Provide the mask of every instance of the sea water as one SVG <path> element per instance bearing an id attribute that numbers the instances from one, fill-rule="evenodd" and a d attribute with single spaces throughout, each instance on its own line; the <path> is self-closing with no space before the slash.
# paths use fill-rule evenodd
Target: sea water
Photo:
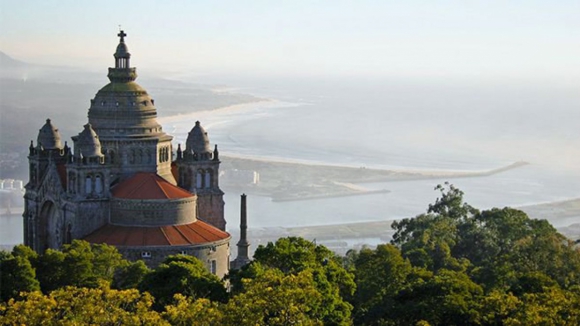
<path id="1" fill-rule="evenodd" d="M 478 208 L 531 205 L 580 197 L 580 96 L 575 89 L 538 84 L 528 85 L 415 82 L 380 79 L 342 79 L 332 78 L 292 79 L 277 78 L 265 80 L 232 79 L 229 84 L 241 86 L 238 90 L 274 100 L 258 103 L 164 118 L 161 103 L 159 109 L 164 130 L 175 136 L 175 143 L 183 144 L 196 119 L 200 120 L 208 133 L 212 144 L 218 144 L 224 160 L 230 155 L 304 163 L 374 168 L 428 171 L 480 171 L 498 168 L 517 161 L 527 161 L 529 165 L 490 176 L 454 179 L 447 178 L 363 184 L 369 189 L 387 189 L 392 192 L 368 195 L 287 202 L 273 202 L 269 197 L 251 196 L 247 199 L 250 228 L 275 227 L 290 227 L 388 220 L 415 216 L 423 212 L 437 198 L 436 185 L 449 181 L 465 192 L 465 200 Z M 226 215 L 230 227 L 236 227 L 239 214 L 239 193 L 225 193 Z M 13 224 L 18 218 L 12 218 L 3 231 L 0 244 L 20 242 L 22 231 Z M 574 219 L 551 220 L 557 227 L 580 222 Z M 229 82 L 225 79 L 206 82 Z"/>
<path id="2" fill-rule="evenodd" d="M 529 165 L 490 176 L 458 179 L 447 178 L 364 184 L 371 189 L 389 189 L 390 193 L 289 202 L 273 202 L 267 197 L 252 196 L 248 199 L 250 222 L 253 227 L 301 226 L 387 220 L 414 216 L 425 211 L 429 203 L 433 203 L 438 195 L 433 188 L 438 184 L 448 181 L 464 191 L 466 201 L 479 208 L 512 207 L 563 200 L 580 197 L 580 121 L 579 98 L 574 90 L 554 88 L 549 85 L 522 85 L 398 84 L 392 81 L 318 80 L 288 82 L 281 81 L 262 83 L 269 86 L 248 86 L 244 91 L 280 100 L 238 110 L 208 112 L 199 116 L 208 132 L 212 143 L 217 143 L 222 153 L 267 159 L 358 167 L 428 171 L 480 171 L 498 168 L 517 161 L 526 161 Z M 238 216 L 238 194 L 227 193 L 226 198 L 226 215 L 230 221 Z M 177 141 L 185 141 L 187 129 L 184 124 L 176 129 Z M 558 226 L 580 221 L 551 221 Z"/>

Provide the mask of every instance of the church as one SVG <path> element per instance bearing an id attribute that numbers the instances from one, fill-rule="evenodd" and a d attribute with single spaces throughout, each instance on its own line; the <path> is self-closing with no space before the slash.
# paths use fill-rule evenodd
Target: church
<path id="1" fill-rule="evenodd" d="M 130 66 L 131 55 L 125 42 L 126 33 L 120 31 L 118 45 L 114 54 L 115 66 L 108 69 L 109 83 L 100 89 L 89 103 L 88 122 L 72 140 L 72 148 L 62 140 L 57 128 L 49 118 L 39 131 L 36 144 L 32 140 L 29 149 L 29 183 L 25 186 L 24 243 L 38 252 L 51 248 L 59 248 L 75 239 L 82 239 L 92 243 L 102 243 L 115 246 L 129 260 L 143 259 L 150 267 L 157 266 L 167 255 L 184 254 L 198 257 L 211 272 L 221 278 L 228 273 L 230 266 L 230 235 L 226 232 L 223 193 L 219 186 L 219 172 L 220 162 L 217 144 L 212 149 L 207 133 L 197 120 L 188 135 L 184 149 L 179 144 L 174 154 L 171 135 L 165 133 L 158 122 L 154 99 L 135 81 L 137 77 L 136 68 Z M 234 261 L 236 265 L 247 263 L 248 243 L 244 236 L 238 244 L 239 257 Z M 245 195 L 241 204 L 245 222 Z M 243 221 L 242 234 L 246 234 Z"/>

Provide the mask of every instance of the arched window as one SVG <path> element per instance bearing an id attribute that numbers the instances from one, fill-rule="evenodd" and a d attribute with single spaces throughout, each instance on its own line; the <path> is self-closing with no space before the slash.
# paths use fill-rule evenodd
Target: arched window
<path id="1" fill-rule="evenodd" d="M 169 161 L 169 147 L 164 147 L 162 151 L 163 155 L 163 160 L 161 161 L 165 162 Z"/>
<path id="2" fill-rule="evenodd" d="M 196 188 L 202 188 L 203 184 L 203 170 L 199 170 L 197 171 L 196 180 Z"/>
<path id="3" fill-rule="evenodd" d="M 210 188 L 211 186 L 211 170 L 207 170 L 205 174 L 205 178 L 204 182 L 205 188 Z"/>
<path id="4" fill-rule="evenodd" d="M 98 194 L 102 194 L 103 190 L 103 181 L 101 176 L 100 175 L 96 175 L 95 180 L 95 192 Z"/>
<path id="5" fill-rule="evenodd" d="M 88 195 L 92 193 L 92 187 L 93 189 L 92 180 L 91 176 L 87 176 L 85 180 L 85 194 Z"/>

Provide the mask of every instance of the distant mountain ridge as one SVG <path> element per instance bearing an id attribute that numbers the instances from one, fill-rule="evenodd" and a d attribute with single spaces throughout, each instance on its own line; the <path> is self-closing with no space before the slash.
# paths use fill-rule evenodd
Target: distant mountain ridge
<path id="1" fill-rule="evenodd" d="M 102 76 L 81 67 L 38 64 L 26 62 L 12 57 L 4 52 L 0 51 L 0 78 L 7 79 L 13 79 L 22 81 L 33 80 L 31 79 L 53 82 L 65 83 L 70 82 L 98 82 Z"/>
<path id="2" fill-rule="evenodd" d="M 19 68 L 29 66 L 31 65 L 27 63 L 13 58 L 2 51 L 0 51 L 0 67 L 3 68 Z"/>

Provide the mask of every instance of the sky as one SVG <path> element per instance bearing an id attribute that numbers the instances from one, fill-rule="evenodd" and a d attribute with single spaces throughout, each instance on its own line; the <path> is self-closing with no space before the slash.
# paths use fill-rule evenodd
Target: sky
<path id="1" fill-rule="evenodd" d="M 136 1 L 0 0 L 0 50 L 17 59 L 35 63 L 86 67 L 95 71 L 111 65 L 120 24 L 125 31 L 134 66 L 170 71 L 188 70 L 203 73 L 225 73 L 295 75 L 383 76 L 418 78 L 457 78 L 507 80 L 547 80 L 578 87 L 580 75 L 580 0 L 524 1 L 415 1 L 364 0 L 354 1 L 158 1 L 144 0 Z"/>

